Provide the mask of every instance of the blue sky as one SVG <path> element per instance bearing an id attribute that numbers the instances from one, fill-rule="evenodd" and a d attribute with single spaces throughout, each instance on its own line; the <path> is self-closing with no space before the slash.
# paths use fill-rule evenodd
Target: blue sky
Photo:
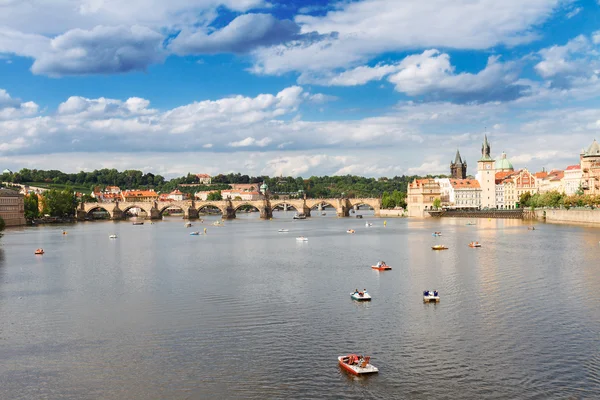
<path id="1" fill-rule="evenodd" d="M 0 169 L 40 168 L 73 171 L 101 168 L 138 169 L 171 177 L 191 172 L 309 176 L 347 173 L 378 177 L 408 174 L 445 173 L 457 147 L 470 164 L 469 174 L 474 172 L 484 131 L 490 137 L 493 157 L 505 150 L 515 167 L 533 170 L 559 168 L 578 162 L 578 152 L 595 138 L 600 127 L 600 6 L 597 1 L 522 0 L 418 0 L 291 1 L 241 0 L 0 0 Z"/>

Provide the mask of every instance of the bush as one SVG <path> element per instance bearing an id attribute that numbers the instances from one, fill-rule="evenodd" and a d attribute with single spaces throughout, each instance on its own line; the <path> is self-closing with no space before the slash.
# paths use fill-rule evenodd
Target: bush
<path id="1" fill-rule="evenodd" d="M 6 225 L 4 220 L 1 216 L 0 219 L 0 231 L 3 231 L 5 229 Z"/>

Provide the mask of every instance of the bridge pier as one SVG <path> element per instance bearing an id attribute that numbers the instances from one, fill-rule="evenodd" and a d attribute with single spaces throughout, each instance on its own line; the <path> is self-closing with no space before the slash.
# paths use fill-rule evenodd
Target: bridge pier
<path id="1" fill-rule="evenodd" d="M 76 212 L 76 219 L 80 221 L 84 221 L 87 216 L 87 212 L 84 211 L 86 210 L 77 209 Z"/>
<path id="2" fill-rule="evenodd" d="M 318 206 L 318 210 L 319 212 L 323 211 L 323 205 L 321 202 Z"/>
<path id="3" fill-rule="evenodd" d="M 226 205 L 224 209 L 222 209 L 222 219 L 224 220 L 228 220 L 235 219 L 236 217 L 235 209 L 232 204 L 231 200 L 226 200 Z"/>
<path id="4" fill-rule="evenodd" d="M 149 218 L 151 220 L 157 220 L 161 219 L 160 211 L 155 207 L 154 207 L 150 209 L 150 212 L 148 216 L 146 217 Z"/>
<path id="5" fill-rule="evenodd" d="M 116 206 L 115 206 L 112 213 L 111 218 L 113 220 L 120 220 L 125 219 L 125 213 Z"/>
<path id="6" fill-rule="evenodd" d="M 197 209 L 196 210 L 193 206 L 191 207 L 190 207 L 186 210 L 184 210 L 184 219 L 198 219 L 199 217 L 199 213 Z"/>
<path id="7" fill-rule="evenodd" d="M 269 207 L 262 207 L 259 209 L 260 213 L 260 218 L 263 219 L 270 219 L 273 217 L 273 213 L 271 208 Z"/>
<path id="8" fill-rule="evenodd" d="M 349 217 L 350 211 L 346 206 L 342 206 L 338 208 L 337 207 L 336 212 L 338 217 Z"/>
<path id="9" fill-rule="evenodd" d="M 301 212 L 307 217 L 310 217 L 311 215 L 311 210 L 304 202 L 303 207 Z"/>
<path id="10" fill-rule="evenodd" d="M 283 206 L 283 211 L 288 211 L 288 207 L 287 203 L 284 203 Z"/>

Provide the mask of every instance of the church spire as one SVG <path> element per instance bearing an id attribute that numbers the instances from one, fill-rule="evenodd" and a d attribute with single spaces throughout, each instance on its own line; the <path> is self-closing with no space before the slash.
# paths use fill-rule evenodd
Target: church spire
<path id="1" fill-rule="evenodd" d="M 482 154 L 481 161 L 488 161 L 492 160 L 491 156 L 490 155 L 491 151 L 491 147 L 489 143 L 487 138 L 487 134 L 485 134 L 484 137 L 484 141 L 482 145 Z"/>
<path id="2" fill-rule="evenodd" d="M 457 164 L 462 164 L 462 159 L 460 155 L 458 148 L 457 150 L 454 163 Z"/>

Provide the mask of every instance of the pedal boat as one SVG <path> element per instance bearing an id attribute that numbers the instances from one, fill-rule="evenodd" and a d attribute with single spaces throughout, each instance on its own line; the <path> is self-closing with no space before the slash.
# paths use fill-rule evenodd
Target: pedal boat
<path id="1" fill-rule="evenodd" d="M 279 229 L 278 232 L 281 233 L 285 233 L 290 231 L 287 229 Z"/>
<path id="2" fill-rule="evenodd" d="M 115 234 L 113 234 L 108 237 L 111 239 L 116 239 L 117 237 L 117 235 Z"/>
<path id="3" fill-rule="evenodd" d="M 426 302 L 438 302 L 441 300 L 440 299 L 438 291 L 434 291 L 426 290 L 423 293 L 423 301 Z"/>
<path id="4" fill-rule="evenodd" d="M 298 237 L 297 236 L 296 241 L 304 242 L 308 241 L 308 238 L 301 236 L 302 237 Z"/>
<path id="5" fill-rule="evenodd" d="M 383 265 L 379 266 L 375 265 L 376 266 L 371 266 L 372 269 L 381 271 L 390 270 L 392 269 L 392 267 L 388 265 Z"/>
<path id="6" fill-rule="evenodd" d="M 440 236 L 443 234 L 440 232 L 435 232 L 431 234 L 433 235 L 431 236 L 438 237 L 436 236 Z"/>
<path id="7" fill-rule="evenodd" d="M 432 250 L 446 250 L 449 248 L 443 245 L 434 245 L 433 247 L 432 245 Z"/>
<path id="8" fill-rule="evenodd" d="M 40 248 L 36 249 L 34 254 L 37 255 L 42 255 L 44 254 L 44 250 Z"/>
<path id="9" fill-rule="evenodd" d="M 199 231 L 195 231 L 193 232 L 192 232 L 188 235 L 199 235 L 200 234 Z"/>
<path id="10" fill-rule="evenodd" d="M 348 229 L 346 232 L 350 234 L 351 234 L 355 233 L 355 230 L 351 229 Z"/>
<path id="11" fill-rule="evenodd" d="M 367 374 L 376 373 L 380 370 L 371 364 L 369 355 L 363 358 L 358 356 L 359 355 L 351 354 L 346 356 L 339 356 L 338 361 L 341 368 L 350 373 L 356 375 L 363 375 Z"/>
<path id="12" fill-rule="evenodd" d="M 482 245 L 478 242 L 470 242 L 468 246 L 472 248 L 480 248 L 481 246 Z"/>
<path id="13" fill-rule="evenodd" d="M 355 292 L 350 294 L 352 299 L 358 301 L 371 301 L 371 297 L 370 294 L 365 291 L 360 291 L 362 292 Z"/>

